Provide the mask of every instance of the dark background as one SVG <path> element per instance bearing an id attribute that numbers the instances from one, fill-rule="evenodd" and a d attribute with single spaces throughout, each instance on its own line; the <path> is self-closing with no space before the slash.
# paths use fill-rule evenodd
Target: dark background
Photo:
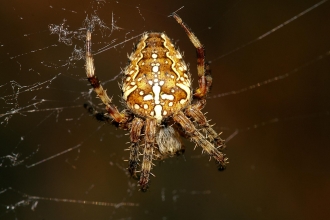
<path id="1" fill-rule="evenodd" d="M 326 1 L 305 0 L 275 1 L 184 1 L 93 1 L 15 0 L 0 3 L 0 65 L 1 69 L 0 88 L 0 145 L 2 165 L 0 169 L 0 219 L 91 219 L 329 219 L 330 185 L 329 155 L 330 131 L 329 107 L 330 65 L 329 61 L 330 39 L 330 3 Z M 119 29 L 101 34 L 98 27 L 93 36 L 93 48 L 94 52 L 115 40 L 112 44 L 122 43 L 95 56 L 96 73 L 119 106 L 119 88 L 120 76 L 113 80 L 125 66 L 133 45 L 138 38 L 123 42 L 146 31 L 164 31 L 169 35 L 184 54 L 196 83 L 197 79 L 195 50 L 182 29 L 168 14 L 184 6 L 178 13 L 191 28 L 206 48 L 207 60 L 211 60 L 214 85 L 206 106 L 207 116 L 228 141 L 226 153 L 231 161 L 226 172 L 218 172 L 214 163 L 205 155 L 201 155 L 201 147 L 193 151 L 194 144 L 185 141 L 187 147 L 185 157 L 175 157 L 162 162 L 155 161 L 150 192 L 144 193 L 138 192 L 136 181 L 129 178 L 125 170 L 128 154 L 125 143 L 129 140 L 124 131 L 103 124 L 91 118 L 81 105 L 90 100 L 98 104 L 94 94 L 88 94 L 89 88 L 85 76 L 83 59 L 67 62 L 73 50 L 84 46 L 81 39 L 73 39 L 72 45 L 66 45 L 48 31 L 48 25 L 65 23 L 67 31 L 76 31 L 83 27 L 83 22 L 87 14 L 96 13 L 111 29 L 112 15 Z M 119 207 L 81 204 L 78 201 L 92 201 L 114 203 L 127 202 L 140 205 Z M 262 85 L 234 94 L 229 92 L 248 88 L 258 83 Z M 13 163 L 8 156 L 18 154 L 18 164 Z M 7 122 L 4 114 L 17 110 Z M 269 36 L 256 40 L 261 36 L 269 32 Z M 20 87 L 11 86 L 15 82 L 19 83 Z M 44 99 L 40 105 L 31 105 Z M 313 9 L 301 16 L 309 8 Z M 268 79 L 272 82 L 264 85 Z M 275 29 L 282 24 L 283 28 Z"/>

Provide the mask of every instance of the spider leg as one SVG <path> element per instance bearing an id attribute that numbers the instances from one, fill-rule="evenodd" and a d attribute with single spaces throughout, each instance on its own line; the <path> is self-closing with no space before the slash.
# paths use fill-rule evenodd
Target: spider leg
<path id="1" fill-rule="evenodd" d="M 185 114 L 190 117 L 197 122 L 198 125 L 203 128 L 203 129 L 207 135 L 207 138 L 217 146 L 218 148 L 223 149 L 225 148 L 225 141 L 220 138 L 220 134 L 217 133 L 209 124 L 206 118 L 202 112 L 201 113 L 200 108 L 201 106 L 199 102 L 195 103 L 197 104 L 193 104 L 187 107 L 185 111 Z"/>
<path id="2" fill-rule="evenodd" d="M 121 123 L 125 122 L 129 119 L 128 118 L 125 114 L 121 114 L 118 110 L 114 104 L 112 104 L 112 101 L 108 96 L 106 92 L 101 85 L 99 80 L 94 73 L 95 70 L 93 56 L 92 57 L 91 47 L 92 43 L 91 42 L 91 34 L 90 30 L 87 30 L 86 39 L 86 60 L 85 67 L 88 80 L 96 93 L 106 107 L 106 109 L 108 113 L 116 122 Z"/>
<path id="3" fill-rule="evenodd" d="M 136 118 L 133 119 L 131 127 L 130 136 L 131 143 L 132 143 L 130 147 L 130 152 L 129 165 L 128 170 L 132 177 L 137 179 L 138 178 L 136 172 L 138 164 L 139 156 L 139 148 L 141 133 L 144 123 L 142 119 L 136 117 Z"/>
<path id="4" fill-rule="evenodd" d="M 193 123 L 185 116 L 183 112 L 180 111 L 179 113 L 173 115 L 173 119 L 182 126 L 183 130 L 185 130 L 187 134 L 190 134 L 190 137 L 197 145 L 202 147 L 204 151 L 205 151 L 217 161 L 218 161 L 220 166 L 218 170 L 224 170 L 226 166 L 227 160 L 227 159 L 224 154 L 217 149 L 214 145 L 207 140 L 205 138 L 195 127 Z"/>
<path id="5" fill-rule="evenodd" d="M 175 19 L 181 26 L 184 29 L 190 40 L 196 49 L 197 57 L 197 68 L 199 80 L 198 79 L 199 87 L 194 93 L 194 97 L 200 99 L 205 97 L 209 91 L 210 88 L 212 83 L 212 80 L 209 63 L 208 62 L 205 66 L 205 51 L 203 46 L 195 35 L 176 13 L 171 14 Z"/>
<path id="6" fill-rule="evenodd" d="M 97 120 L 103 122 L 111 123 L 112 119 L 108 114 L 102 112 L 98 112 L 90 103 L 86 103 L 85 102 L 84 107 L 88 112 L 89 113 Z"/>
<path id="7" fill-rule="evenodd" d="M 143 155 L 143 160 L 141 170 L 141 174 L 139 182 L 140 187 L 141 191 L 143 191 L 144 192 L 148 190 L 149 186 L 148 184 L 149 180 L 150 171 L 152 167 L 153 154 L 156 130 L 157 124 L 157 120 L 153 118 L 147 118 L 145 124 L 145 145 Z"/>

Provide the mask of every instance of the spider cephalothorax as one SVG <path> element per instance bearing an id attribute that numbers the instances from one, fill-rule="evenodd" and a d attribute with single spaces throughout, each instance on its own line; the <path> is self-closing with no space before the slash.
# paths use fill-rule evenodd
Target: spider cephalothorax
<path id="1" fill-rule="evenodd" d="M 113 104 L 94 73 L 94 66 L 91 51 L 91 32 L 87 30 L 86 43 L 86 71 L 88 79 L 98 96 L 105 105 L 108 116 L 103 116 L 112 119 L 120 128 L 129 129 L 131 142 L 129 164 L 128 170 L 133 177 L 139 179 L 140 189 L 145 192 L 148 188 L 149 176 L 153 164 L 151 160 L 167 158 L 184 152 L 181 142 L 180 135 L 190 139 L 218 162 L 219 170 L 223 170 L 228 162 L 226 157 L 221 151 L 224 147 L 224 142 L 212 128 L 201 111 L 206 103 L 205 99 L 212 82 L 209 66 L 205 64 L 203 47 L 197 38 L 182 21 L 178 15 L 173 12 L 173 16 L 184 29 L 197 51 L 197 63 L 199 88 L 193 91 L 191 84 L 191 77 L 179 51 L 174 46 L 169 38 L 163 33 L 145 33 L 129 58 L 130 63 L 124 71 L 122 86 L 122 96 L 127 109 L 120 112 Z M 140 151 L 143 155 L 142 163 L 140 163 L 139 157 Z"/>

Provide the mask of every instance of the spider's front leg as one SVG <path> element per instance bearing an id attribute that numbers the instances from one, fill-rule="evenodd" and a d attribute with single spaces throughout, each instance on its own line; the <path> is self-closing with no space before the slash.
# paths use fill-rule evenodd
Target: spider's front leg
<path id="1" fill-rule="evenodd" d="M 106 109 L 109 115 L 118 123 L 125 123 L 127 122 L 129 118 L 128 116 L 124 114 L 119 112 L 117 108 L 113 103 L 112 105 L 112 101 L 108 96 L 106 92 L 101 85 L 99 80 L 94 73 L 95 70 L 91 47 L 92 46 L 91 39 L 91 34 L 90 30 L 87 30 L 86 39 L 86 43 L 85 47 L 86 47 L 85 65 L 86 73 L 88 80 L 93 88 L 98 97 L 99 97 L 105 106 Z"/>
<path id="2" fill-rule="evenodd" d="M 138 178 L 136 173 L 138 164 L 139 156 L 139 148 L 141 136 L 141 131 L 143 127 L 144 123 L 142 119 L 136 117 L 136 118 L 133 119 L 131 127 L 130 136 L 131 144 L 130 148 L 130 152 L 129 165 L 128 170 L 132 177 L 136 179 Z"/>
<path id="3" fill-rule="evenodd" d="M 190 137 L 193 142 L 202 147 L 204 151 L 214 158 L 215 160 L 219 162 L 219 170 L 224 170 L 226 166 L 227 162 L 227 159 L 223 153 L 221 152 L 211 143 L 197 130 L 192 122 L 185 116 L 183 112 L 179 112 L 173 116 L 174 121 L 180 124 L 183 129 Z"/>
<path id="4" fill-rule="evenodd" d="M 185 114 L 195 121 L 198 125 L 200 127 L 204 130 L 207 135 L 207 138 L 213 143 L 220 149 L 224 149 L 225 147 L 225 142 L 215 130 L 209 124 L 206 118 L 202 112 L 201 111 L 205 104 L 206 100 L 202 99 L 204 100 L 200 100 L 194 104 L 193 104 L 189 106 L 185 109 Z"/>
<path id="5" fill-rule="evenodd" d="M 198 79 L 199 87 L 194 93 L 194 98 L 196 98 L 200 99 L 205 98 L 205 97 L 209 91 L 212 83 L 212 80 L 210 68 L 210 64 L 208 62 L 205 66 L 205 51 L 203 46 L 195 35 L 176 13 L 173 13 L 172 15 L 185 31 L 190 40 L 196 49 L 197 57 L 197 68 L 199 80 Z"/>
<path id="6" fill-rule="evenodd" d="M 153 163 L 152 162 L 153 158 L 153 154 L 155 139 L 157 124 L 157 120 L 153 118 L 147 118 L 145 124 L 145 145 L 143 154 L 143 158 L 141 170 L 141 174 L 139 182 L 140 188 L 143 192 L 147 191 L 149 187 L 148 183 L 149 181 L 150 171 L 152 167 Z"/>

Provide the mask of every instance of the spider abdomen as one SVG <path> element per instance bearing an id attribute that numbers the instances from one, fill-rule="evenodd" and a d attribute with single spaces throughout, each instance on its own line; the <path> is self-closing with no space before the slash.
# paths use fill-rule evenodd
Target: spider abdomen
<path id="1" fill-rule="evenodd" d="M 175 49 L 169 38 L 163 33 L 145 33 L 142 37 L 135 50 L 129 58 L 131 62 L 126 68 L 124 72 L 123 84 L 122 88 L 123 94 L 123 98 L 126 102 L 129 109 L 134 113 L 144 118 L 151 117 L 156 118 L 159 124 L 164 119 L 172 115 L 188 105 L 192 95 L 190 75 L 187 70 L 187 66 L 183 60 L 179 51 Z"/>

